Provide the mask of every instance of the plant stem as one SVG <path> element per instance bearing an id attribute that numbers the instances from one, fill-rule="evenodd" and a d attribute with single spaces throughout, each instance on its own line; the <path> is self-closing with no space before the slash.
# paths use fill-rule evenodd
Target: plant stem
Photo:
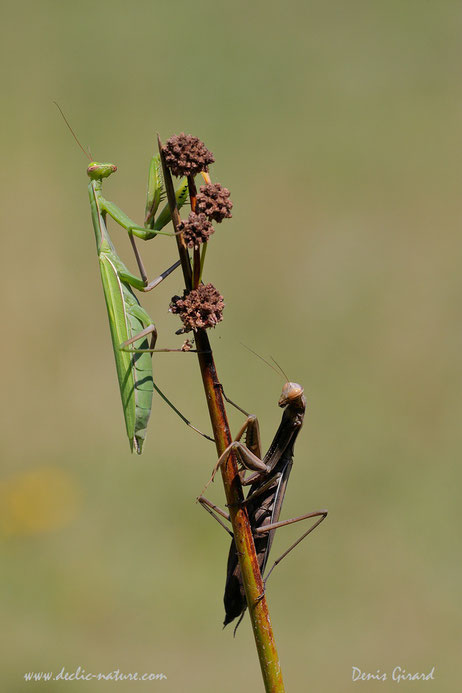
<path id="1" fill-rule="evenodd" d="M 260 597 L 265 592 L 256 554 L 253 536 L 246 508 L 242 503 L 244 496 L 234 453 L 221 468 L 224 486 L 247 602 L 265 687 L 266 693 L 284 693 L 284 687 L 281 670 L 268 610 L 266 596 Z M 222 393 L 207 332 L 202 329 L 195 332 L 199 363 L 214 436 L 219 457 L 230 444 L 232 440 Z M 160 139 L 158 139 L 165 184 L 174 228 L 177 232 L 180 219 L 170 172 L 165 163 Z M 180 234 L 176 236 L 186 289 L 191 289 L 193 280 L 189 255 Z"/>
<path id="2" fill-rule="evenodd" d="M 200 252 L 199 245 L 195 245 L 193 249 L 193 289 L 197 289 L 200 283 L 201 269 Z M 197 194 L 197 189 L 195 183 L 194 177 L 190 175 L 188 178 L 188 185 L 190 202 L 191 206 L 191 209 L 194 213 L 196 210 Z"/>

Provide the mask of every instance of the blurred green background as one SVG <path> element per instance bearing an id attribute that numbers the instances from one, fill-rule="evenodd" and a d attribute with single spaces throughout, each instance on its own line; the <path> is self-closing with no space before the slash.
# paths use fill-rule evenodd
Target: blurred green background
<path id="1" fill-rule="evenodd" d="M 2 26 L 3 284 L 2 466 L 0 480 L 2 690 L 14 693 L 33 687 L 22 679 L 25 672 L 61 670 L 165 672 L 169 679 L 144 687 L 166 691 L 261 691 L 260 673 L 247 616 L 233 640 L 231 628 L 221 631 L 227 540 L 222 530 L 194 502 L 215 461 L 213 446 L 188 431 L 159 399 L 155 401 L 144 456 L 132 457 L 126 440 L 88 207 L 86 163 L 51 101 L 58 101 L 95 158 L 116 163 L 120 169 L 105 185 L 106 194 L 134 218 L 142 221 L 147 169 L 156 131 L 164 138 L 183 130 L 200 136 L 217 157 L 211 175 L 232 190 L 233 219 L 219 226 L 209 248 L 205 278 L 218 286 L 226 298 L 225 320 L 211 335 L 220 377 L 230 396 L 259 417 L 265 445 L 269 443 L 282 414 L 276 405 L 282 382 L 242 347 L 241 342 L 278 360 L 291 378 L 305 385 L 310 408 L 299 440 L 283 518 L 327 506 L 330 518 L 276 571 L 267 588 L 287 691 L 373 691 L 379 683 L 351 683 L 352 667 L 389 673 L 396 665 L 414 673 L 437 668 L 432 691 L 460 691 L 461 608 L 460 603 L 461 291 L 461 239 L 455 223 L 460 216 L 460 3 L 399 1 L 216 3 L 28 0 L 4 5 Z M 159 385 L 198 426 L 210 429 L 195 356 L 159 353 L 154 360 Z M 157 323 L 161 346 L 179 346 L 178 319 L 167 312 L 169 298 L 182 288 L 177 274 L 143 302 Z M 176 258 L 173 240 L 161 239 L 142 247 L 151 276 Z M 274 556 L 301 532 L 300 526 L 283 530 L 274 547 Z M 112 227 L 117 248 L 134 270 L 124 233 Z M 54 684 L 52 690 L 83 691 L 83 683 Z M 223 504 L 221 484 L 216 484 L 211 497 Z M 117 691 L 131 691 L 137 684 L 117 683 Z M 234 431 L 242 418 L 230 411 Z M 105 684 L 87 683 L 86 689 L 99 691 Z M 390 680 L 380 690 L 395 690 Z"/>

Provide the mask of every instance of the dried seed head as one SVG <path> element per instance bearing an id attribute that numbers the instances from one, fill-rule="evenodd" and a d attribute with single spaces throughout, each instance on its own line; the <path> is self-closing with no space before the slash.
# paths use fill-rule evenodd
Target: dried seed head
<path id="1" fill-rule="evenodd" d="M 187 221 L 182 221 L 179 225 L 179 230 L 183 232 L 183 237 L 187 246 L 191 248 L 197 246 L 202 243 L 207 242 L 210 236 L 215 230 L 213 226 L 207 218 L 205 214 L 197 214 L 191 211 Z"/>
<path id="2" fill-rule="evenodd" d="M 184 290 L 183 297 L 173 296 L 170 306 L 170 313 L 179 314 L 184 326 L 183 332 L 187 332 L 201 328 L 207 328 L 214 327 L 222 320 L 223 316 L 224 302 L 223 297 L 211 283 L 204 285 L 200 285 L 197 289 L 189 291 Z"/>
<path id="3" fill-rule="evenodd" d="M 180 133 L 169 138 L 163 148 L 166 163 L 174 176 L 186 176 L 190 175 L 194 176 L 201 171 L 208 171 L 208 166 L 214 162 L 213 154 L 205 147 L 204 143 L 197 138 L 189 134 Z"/>
<path id="4" fill-rule="evenodd" d="M 225 218 L 232 218 L 231 210 L 234 205 L 229 198 L 230 194 L 229 190 L 217 183 L 215 184 L 208 184 L 201 187 L 197 199 L 196 207 L 197 211 L 206 214 L 210 220 L 214 220 L 219 223 Z"/>

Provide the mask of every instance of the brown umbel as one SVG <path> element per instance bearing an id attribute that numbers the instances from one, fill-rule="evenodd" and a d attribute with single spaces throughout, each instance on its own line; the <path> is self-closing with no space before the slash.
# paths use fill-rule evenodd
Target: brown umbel
<path id="1" fill-rule="evenodd" d="M 163 153 L 166 163 L 174 176 L 194 176 L 203 171 L 208 172 L 208 166 L 215 161 L 213 155 L 200 139 L 189 134 L 181 133 L 178 135 L 174 135 L 168 139 L 163 148 Z"/>
<path id="2" fill-rule="evenodd" d="M 213 285 L 210 283 L 206 285 L 200 285 L 197 289 L 189 291 L 185 290 L 182 297 L 178 296 L 173 296 L 170 306 L 170 312 L 179 314 L 184 326 L 183 332 L 187 332 L 193 330 L 215 327 L 223 318 L 224 301 L 223 297 Z"/>

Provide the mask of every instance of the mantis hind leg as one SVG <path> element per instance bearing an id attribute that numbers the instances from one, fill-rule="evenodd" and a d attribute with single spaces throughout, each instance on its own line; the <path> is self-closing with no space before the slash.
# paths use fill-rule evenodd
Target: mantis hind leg
<path id="1" fill-rule="evenodd" d="M 119 345 L 120 350 L 132 353 L 168 353 L 172 352 L 193 353 L 197 353 L 197 349 L 174 348 L 176 349 L 166 348 L 156 349 L 154 348 L 157 338 L 157 332 L 154 325 L 150 325 L 145 329 L 135 335 L 135 336 Z M 149 348 L 145 349 L 130 348 L 130 345 L 139 340 L 149 335 L 151 332 L 152 334 Z"/>
<path id="2" fill-rule="evenodd" d="M 151 353 L 156 350 L 154 349 L 157 339 L 157 331 L 155 326 L 152 322 L 144 329 L 129 339 L 120 344 L 119 347 L 120 350 L 135 353 Z M 150 341 L 150 345 L 149 349 L 143 349 L 127 348 L 132 344 L 148 336 L 151 335 Z"/>
<path id="3" fill-rule="evenodd" d="M 165 348 L 159 349 L 155 349 L 158 334 L 155 326 L 151 319 L 141 306 L 135 306 L 131 308 L 133 316 L 137 317 L 141 324 L 147 325 L 145 328 L 130 338 L 119 345 L 120 350 L 132 353 L 144 353 L 165 352 L 182 352 L 186 350 L 182 349 L 171 349 Z M 149 344 L 149 348 L 145 349 L 130 348 L 130 346 L 136 342 L 149 336 L 151 335 Z M 189 349 L 190 352 L 195 352 L 196 350 Z"/>
<path id="4" fill-rule="evenodd" d="M 254 534 L 260 535 L 277 529 L 281 527 L 290 525 L 303 520 L 313 518 L 318 518 L 302 536 L 298 539 L 280 556 L 275 560 L 271 568 L 264 579 L 265 588 L 270 575 L 275 567 L 307 536 L 315 530 L 328 515 L 328 510 L 321 510 L 308 513 L 299 517 L 273 523 L 256 529 Z"/>
<path id="5" fill-rule="evenodd" d="M 120 350 L 132 353 L 144 353 L 165 352 L 189 352 L 194 353 L 198 350 L 181 348 L 179 349 L 171 349 L 169 348 L 155 349 L 158 334 L 155 326 L 150 317 L 140 305 L 131 306 L 131 312 L 139 321 L 143 325 L 147 325 L 141 331 L 119 345 Z M 149 348 L 145 349 L 130 348 L 131 344 L 151 335 L 149 346 Z M 167 272 L 172 270 L 171 267 Z"/>
<path id="6" fill-rule="evenodd" d="M 150 317 L 142 307 L 138 305 L 131 308 L 133 315 L 138 318 L 141 324 L 147 325 L 144 329 L 121 344 L 119 345 L 119 349 L 133 353 L 173 352 L 184 351 L 181 349 L 155 349 L 155 345 L 157 340 L 157 330 Z M 205 434 L 192 424 L 175 406 L 153 381 L 153 388 L 168 405 L 182 420 L 187 425 L 202 436 L 210 441 L 215 442 L 213 438 Z M 147 337 L 151 334 L 149 349 L 142 349 L 130 348 L 132 343 Z"/>

